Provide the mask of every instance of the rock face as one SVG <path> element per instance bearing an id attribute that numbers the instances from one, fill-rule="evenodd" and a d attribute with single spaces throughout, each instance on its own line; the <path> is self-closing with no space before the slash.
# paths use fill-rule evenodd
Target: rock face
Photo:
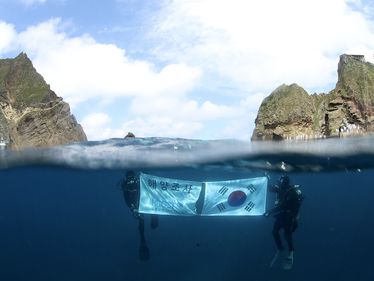
<path id="1" fill-rule="evenodd" d="M 135 138 L 136 137 L 135 134 L 131 133 L 133 132 L 128 132 L 126 136 L 123 138 Z"/>
<path id="2" fill-rule="evenodd" d="M 22 53 L 14 59 L 4 59 L 0 60 L 0 139 L 7 143 L 11 148 L 19 149 L 27 147 L 44 147 L 64 144 L 76 141 L 87 141 L 86 136 L 82 128 L 71 113 L 69 105 L 65 102 L 53 92 L 40 74 L 38 74 L 26 54 Z"/>
<path id="3" fill-rule="evenodd" d="M 363 135 L 374 132 L 374 65 L 365 61 L 364 56 L 356 55 L 347 55 L 345 54 L 340 56 L 340 61 L 338 67 L 338 81 L 335 89 L 326 94 L 316 94 L 310 95 L 302 88 L 296 84 L 288 85 L 282 85 L 275 90 L 262 102 L 255 122 L 256 126 L 252 136 L 252 140 L 308 139 L 330 137 L 338 137 L 358 135 Z"/>

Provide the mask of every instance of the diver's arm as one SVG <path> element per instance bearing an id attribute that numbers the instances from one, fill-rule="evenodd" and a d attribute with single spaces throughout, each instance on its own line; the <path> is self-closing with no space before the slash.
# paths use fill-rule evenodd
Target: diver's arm
<path id="1" fill-rule="evenodd" d="M 269 216 L 282 210 L 283 208 L 283 204 L 280 204 L 276 206 L 265 212 L 267 213 L 263 214 L 266 216 Z"/>
<path id="2" fill-rule="evenodd" d="M 296 192 L 293 192 L 287 196 L 277 205 L 265 213 L 265 216 L 269 216 L 272 214 L 284 211 L 291 212 L 294 217 L 297 217 L 300 205 L 300 201 L 298 196 Z"/>
<path id="3" fill-rule="evenodd" d="M 268 217 L 269 216 L 272 214 L 281 210 L 282 206 L 281 205 L 283 204 L 279 204 L 269 210 L 265 212 L 264 216 Z M 280 192 L 280 189 L 278 185 L 271 185 L 269 186 L 268 187 L 268 191 L 273 193 L 277 193 L 277 197 Z"/>
<path id="4" fill-rule="evenodd" d="M 279 193 L 279 189 L 280 190 L 278 185 L 270 185 L 272 186 L 268 186 L 268 191 L 275 193 Z"/>

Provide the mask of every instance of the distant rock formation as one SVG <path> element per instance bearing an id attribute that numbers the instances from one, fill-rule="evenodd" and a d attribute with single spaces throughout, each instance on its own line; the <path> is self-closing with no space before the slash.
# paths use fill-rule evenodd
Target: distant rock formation
<path id="1" fill-rule="evenodd" d="M 124 137 L 127 138 L 135 138 L 135 136 L 132 132 L 128 132 L 126 136 Z"/>
<path id="2" fill-rule="evenodd" d="M 255 123 L 256 125 L 252 136 L 252 140 L 272 140 L 295 139 L 312 139 L 330 137 L 339 137 L 359 135 L 363 135 L 374 132 L 374 64 L 365 61 L 364 56 L 358 55 L 347 55 L 345 54 L 340 56 L 340 61 L 338 65 L 338 81 L 335 89 L 326 94 L 316 94 L 310 95 L 301 87 L 295 84 L 289 85 L 282 85 L 272 92 L 261 104 Z"/>
<path id="3" fill-rule="evenodd" d="M 28 147 L 45 147 L 64 144 L 76 141 L 87 141 L 86 136 L 82 128 L 71 113 L 69 105 L 66 103 L 52 91 L 41 75 L 37 73 L 30 60 L 26 54 L 22 53 L 13 59 L 0 59 L 0 142 L 7 143 L 9 147 L 17 149 Z"/>

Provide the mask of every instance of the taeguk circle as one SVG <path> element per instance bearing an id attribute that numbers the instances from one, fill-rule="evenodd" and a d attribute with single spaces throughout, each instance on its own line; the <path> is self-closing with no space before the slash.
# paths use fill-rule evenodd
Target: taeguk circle
<path id="1" fill-rule="evenodd" d="M 232 207 L 237 207 L 241 205 L 246 201 L 247 197 L 247 195 L 242 191 L 238 190 L 233 192 L 229 195 L 227 202 L 228 200 L 228 204 Z"/>

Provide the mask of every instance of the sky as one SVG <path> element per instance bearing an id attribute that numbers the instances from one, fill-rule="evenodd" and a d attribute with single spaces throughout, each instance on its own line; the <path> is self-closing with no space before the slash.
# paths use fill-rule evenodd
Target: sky
<path id="1" fill-rule="evenodd" d="M 72 112 L 85 131 L 89 140 L 98 140 L 124 137 L 129 131 L 140 137 L 174 137 L 197 139 L 236 139 L 249 140 L 255 125 L 255 120 L 261 101 L 280 85 L 296 83 L 304 88 L 309 94 L 327 92 L 334 88 L 337 81 L 337 65 L 341 54 L 364 54 L 367 61 L 374 62 L 374 5 L 371 1 L 353 0 L 135 0 L 0 0 L 0 58 L 12 58 L 24 51 L 55 93 L 69 103 Z"/>

